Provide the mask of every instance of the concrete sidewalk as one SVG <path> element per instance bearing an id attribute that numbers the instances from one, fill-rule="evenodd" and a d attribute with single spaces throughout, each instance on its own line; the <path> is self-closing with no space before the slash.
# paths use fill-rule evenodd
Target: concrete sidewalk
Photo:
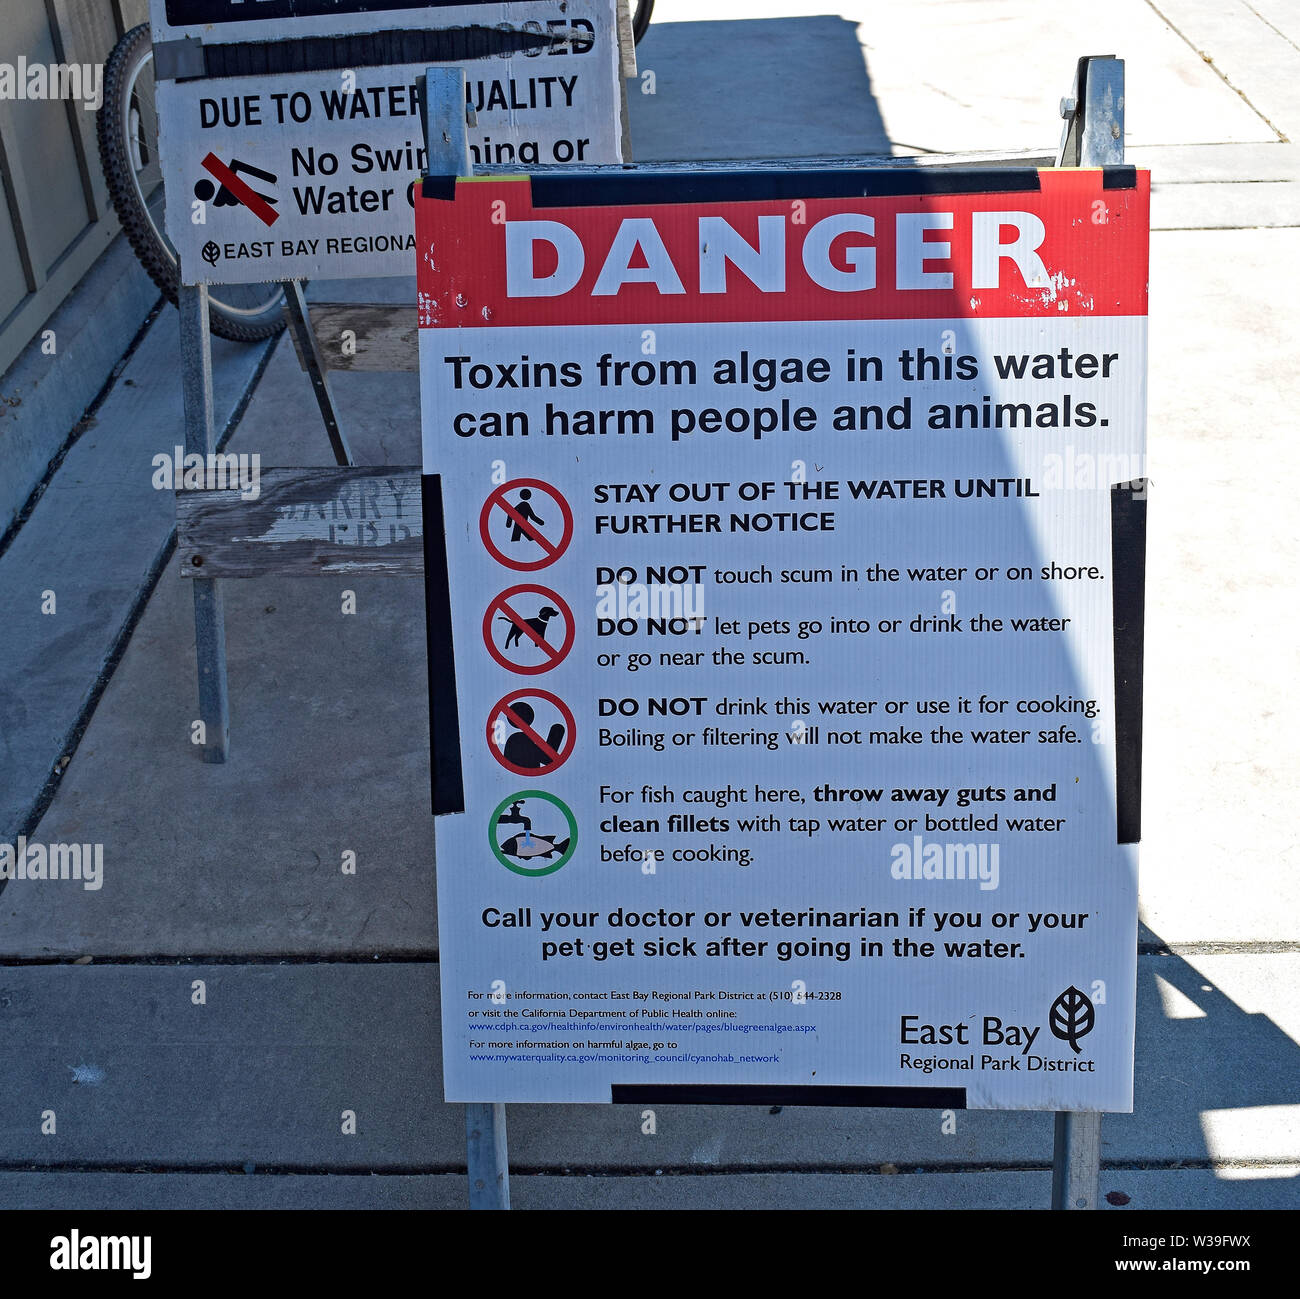
<path id="1" fill-rule="evenodd" d="M 267 580 L 225 583 L 232 708 L 231 762 L 205 767 L 188 738 L 196 708 L 190 590 L 167 563 L 138 619 L 130 611 L 155 574 L 168 523 L 154 494 L 114 506 L 143 481 L 150 454 L 174 444 L 174 313 L 165 313 L 143 377 L 100 415 L 104 460 L 64 466 L 0 565 L 0 597 L 47 587 L 48 538 L 73 535 L 79 514 L 109 540 L 77 552 L 66 579 L 103 626 L 127 627 L 131 638 L 110 676 L 73 609 L 22 627 L 24 654 L 0 654 L 6 735 L 12 699 L 67 712 L 101 674 L 108 682 L 40 824 L 41 839 L 104 842 L 104 889 L 14 883 L 0 897 L 0 1023 L 22 1062 L 0 1099 L 0 1204 L 71 1207 L 140 1205 L 461 1207 L 465 1200 L 462 1109 L 441 1102 L 422 586 L 413 580 Z M 1092 28 L 1127 62 L 1130 160 L 1153 170 L 1146 754 L 1136 1113 L 1104 1119 L 1103 1190 L 1133 1208 L 1290 1207 L 1300 1202 L 1300 884 L 1286 798 L 1300 772 L 1294 726 L 1296 512 L 1291 498 L 1300 264 L 1300 62 L 1300 16 L 1280 0 L 1094 4 Z M 747 3 L 742 21 L 718 0 L 659 0 L 639 65 L 656 73 L 654 96 L 629 83 L 637 159 L 1054 149 L 1075 58 L 1101 50 L 1062 9 L 1037 4 L 908 0 L 896 5 Z M 625 1107 L 510 1107 L 514 1202 L 520 1207 L 1045 1207 L 1052 1121 L 1039 1114 L 964 1113 L 950 1135 L 932 1112 L 662 1107 L 653 1137 Z M 256 348 L 226 359 L 232 390 L 257 382 L 230 444 L 273 465 L 329 464 L 328 447 L 290 343 L 282 338 L 260 373 Z M 416 376 L 339 374 L 332 379 L 359 463 L 419 463 Z M 3 805 L 14 828 L 39 811 L 49 765 L 6 766 Z M 57 1111 L 57 1137 L 43 1136 L 33 1115 Z M 340 616 L 343 587 L 357 592 L 357 616 Z M 340 1135 L 342 1110 L 357 1111 L 357 1136 Z M 338 870 L 345 850 L 358 854 L 355 877 Z M 112 437 L 134 449 L 113 469 Z"/>

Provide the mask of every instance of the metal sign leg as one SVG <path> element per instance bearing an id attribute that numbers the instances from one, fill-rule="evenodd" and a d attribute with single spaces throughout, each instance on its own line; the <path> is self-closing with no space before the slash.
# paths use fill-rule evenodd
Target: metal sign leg
<path id="1" fill-rule="evenodd" d="M 1079 59 L 1071 94 L 1061 101 L 1061 114 L 1066 123 L 1057 162 L 1058 167 L 1102 167 L 1123 165 L 1125 160 L 1124 123 L 1125 97 L 1125 62 L 1112 56 L 1087 56 Z"/>
<path id="2" fill-rule="evenodd" d="M 466 1104 L 466 1126 L 470 1209 L 510 1209 L 505 1104 Z"/>
<path id="3" fill-rule="evenodd" d="M 1118 166 L 1124 163 L 1124 61 L 1109 55 L 1080 58 L 1071 95 L 1062 101 L 1062 116 L 1066 121 L 1057 166 Z M 1097 1209 L 1100 1192 L 1101 1113 L 1059 1112 L 1055 1114 L 1053 1164 L 1052 1210 Z"/>
<path id="4" fill-rule="evenodd" d="M 283 281 L 286 318 L 304 362 L 337 465 L 348 466 L 353 464 L 350 448 L 342 431 L 328 383 L 327 372 L 310 320 L 300 280 Z"/>
<path id="5" fill-rule="evenodd" d="M 195 636 L 199 694 L 199 713 L 203 726 L 202 756 L 205 763 L 224 763 L 229 753 L 229 713 L 223 600 L 217 580 L 194 579 Z M 186 453 L 204 456 L 215 450 L 212 379 L 207 285 L 180 285 L 178 292 Z"/>
<path id="6" fill-rule="evenodd" d="M 1052 1210 L 1089 1210 L 1098 1208 L 1100 1192 L 1101 1113 L 1096 1112 L 1057 1112 L 1055 1116 L 1052 1197 Z"/>
<path id="7" fill-rule="evenodd" d="M 425 129 L 428 148 L 428 174 L 458 176 L 473 172 L 467 145 L 464 71 L 460 68 L 428 68 L 425 80 Z M 467 1158 L 471 1209 L 509 1209 L 509 1177 L 505 1104 L 466 1104 Z"/>

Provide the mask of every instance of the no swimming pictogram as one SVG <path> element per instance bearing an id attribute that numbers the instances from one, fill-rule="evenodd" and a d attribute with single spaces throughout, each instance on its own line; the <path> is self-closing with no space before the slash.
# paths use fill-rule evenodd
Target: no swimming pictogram
<path id="1" fill-rule="evenodd" d="M 572 539 L 574 527 L 572 510 L 564 496 L 551 485 L 537 479 L 517 479 L 497 487 L 487 498 L 480 514 L 479 529 L 485 548 L 498 562 L 518 571 L 534 571 L 552 564 L 562 556 Z"/>
<path id="2" fill-rule="evenodd" d="M 220 182 L 220 189 L 216 189 L 210 180 L 202 179 L 194 186 L 195 195 L 204 201 L 213 200 L 216 206 L 236 206 L 242 204 L 267 226 L 272 226 L 280 217 L 274 206 L 278 201 L 275 197 L 255 191 L 241 179 L 239 173 L 245 172 L 271 184 L 278 179 L 276 175 L 235 159 L 229 167 L 209 151 L 202 161 L 201 166 Z"/>
<path id="3" fill-rule="evenodd" d="M 497 663 L 516 674 L 533 675 L 548 671 L 563 661 L 573 647 L 576 631 L 574 616 L 566 601 L 550 588 L 533 584 L 521 584 L 509 588 L 492 599 L 483 615 L 482 634 L 487 649 Z"/>

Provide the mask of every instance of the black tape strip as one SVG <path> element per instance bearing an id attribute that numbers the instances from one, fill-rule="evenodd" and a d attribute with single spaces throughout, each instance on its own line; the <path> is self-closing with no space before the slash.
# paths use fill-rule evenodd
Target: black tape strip
<path id="1" fill-rule="evenodd" d="M 1144 634 L 1147 480 L 1141 479 L 1111 486 L 1112 579 L 1116 736 L 1116 797 L 1117 843 L 1126 844 L 1141 841 Z"/>
<path id="2" fill-rule="evenodd" d="M 689 1104 L 815 1106 L 922 1109 L 966 1109 L 966 1088 L 955 1088 L 788 1085 L 783 1086 L 679 1084 L 615 1084 L 611 1090 L 611 1101 L 616 1104 Z"/>
<path id="3" fill-rule="evenodd" d="M 1134 189 L 1137 185 L 1137 167 L 1130 165 L 1102 167 L 1103 189 Z"/>
<path id="4" fill-rule="evenodd" d="M 465 811 L 465 806 L 448 573 L 440 475 L 421 475 L 424 552 L 427 647 L 429 683 L 429 724 L 431 759 L 432 810 L 434 815 Z"/>
<path id="5" fill-rule="evenodd" d="M 285 41 L 203 45 L 204 75 L 213 79 L 341 69 L 395 66 L 405 64 L 458 64 L 508 53 L 547 48 L 563 39 L 540 32 L 505 31 L 485 26 L 432 30 L 403 30 L 334 37 L 309 37 Z"/>
<path id="6" fill-rule="evenodd" d="M 688 173 L 660 171 L 621 171 L 606 175 L 538 173 L 531 176 L 533 208 L 560 208 L 672 203 L 712 203 L 728 201 L 790 201 L 802 199 L 989 193 L 1036 192 L 1042 187 L 1036 168 L 959 168 L 816 169 L 800 170 L 792 165 L 789 170 L 772 171 L 756 170 Z"/>
<path id="7" fill-rule="evenodd" d="M 256 6 L 238 7 L 229 0 L 166 0 L 166 16 L 168 24 L 174 27 L 293 18 L 330 17 L 368 13 L 423 9 L 453 4 L 468 6 L 491 3 L 496 0 L 257 0 Z"/>
<path id="8" fill-rule="evenodd" d="M 456 187 L 456 177 L 447 175 L 424 175 L 422 179 L 421 192 L 423 198 L 448 201 L 454 200 Z"/>

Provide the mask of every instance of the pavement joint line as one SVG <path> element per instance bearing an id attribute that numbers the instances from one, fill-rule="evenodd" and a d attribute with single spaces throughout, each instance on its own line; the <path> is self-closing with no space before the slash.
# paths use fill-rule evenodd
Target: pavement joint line
<path id="1" fill-rule="evenodd" d="M 126 651 L 135 627 L 142 616 L 157 583 L 174 553 L 176 540 L 174 524 L 165 542 L 145 573 L 132 603 L 110 646 L 84 706 L 73 721 L 59 747 L 60 756 L 71 760 L 83 738 L 101 698 Z M 19 825 L 16 835 L 29 838 L 35 834 L 45 813 L 53 802 L 67 768 L 66 764 L 62 769 L 52 769 Z M 0 880 L 0 894 L 4 891 L 10 880 Z"/>
<path id="2" fill-rule="evenodd" d="M 1145 0 L 1149 8 L 1204 62 L 1209 66 L 1232 91 L 1276 134 L 1279 142 L 1290 143 L 1289 137 L 1282 131 L 1262 112 L 1254 105 L 1244 91 L 1235 85 L 1220 68 L 1211 56 L 1202 50 L 1171 21 L 1152 0 Z M 1250 8 L 1248 4 L 1244 7 Z"/>
<path id="3" fill-rule="evenodd" d="M 175 551 L 176 530 L 174 522 L 153 563 L 146 571 L 81 710 L 70 726 L 60 747 L 61 756 L 72 759 L 94 715 L 100 701 L 124 655 L 137 625 L 142 618 L 160 579 Z M 220 451 L 234 434 L 266 370 L 279 338 L 278 334 L 263 345 L 265 350 L 248 383 L 216 439 L 216 450 Z M 15 836 L 32 837 L 56 796 L 66 770 L 51 770 L 19 825 Z M 165 304 L 161 301 L 133 340 L 127 354 L 116 368 L 95 402 L 102 400 L 116 384 L 132 351 L 137 347 Z M 11 539 L 28 516 L 28 505 L 34 506 L 66 453 L 81 434 L 77 434 L 62 449 L 47 478 L 43 480 L 7 537 Z M 0 879 L 0 894 L 10 881 Z M 85 423 L 84 417 L 76 427 Z"/>
<path id="4" fill-rule="evenodd" d="M 1295 185 L 1300 178 L 1275 179 L 1257 178 L 1245 178 L 1212 180 L 1201 178 L 1191 178 L 1180 180 L 1153 180 L 1152 185 L 1153 189 L 1170 188 L 1178 186 L 1211 185 L 1215 186 L 1234 185 Z"/>
<path id="5" fill-rule="evenodd" d="M 1180 225 L 1176 226 L 1152 226 L 1152 233 L 1181 233 L 1188 232 L 1231 233 L 1250 232 L 1257 233 L 1278 230 L 1295 229 L 1296 225 L 1239 226 L 1217 225 L 1193 226 Z"/>
<path id="6" fill-rule="evenodd" d="M 1220 955 L 1238 955 L 1286 954 L 1300 951 L 1300 942 L 1287 940 L 1260 940 L 1220 941 L 1208 940 L 1204 941 L 1178 942 L 1169 944 L 1147 942 L 1138 944 L 1138 956 L 1174 957 Z"/>
<path id="7" fill-rule="evenodd" d="M 1245 7 L 1260 21 L 1288 44 L 1300 52 L 1300 46 L 1251 5 L 1248 0 L 1243 0 Z"/>
<path id="8" fill-rule="evenodd" d="M 34 510 L 74 445 L 92 428 L 95 415 L 114 389 L 127 366 L 165 305 L 165 299 L 160 296 L 150 309 L 143 322 L 110 372 L 103 385 L 71 427 L 61 445 L 51 458 L 44 473 L 14 517 L 8 528 L 0 536 L 0 558 L 1 560 Z"/>
<path id="9" fill-rule="evenodd" d="M 375 965 L 392 964 L 439 965 L 439 953 L 428 949 L 400 949 L 391 952 L 377 953 L 313 953 L 189 955 L 122 955 L 96 956 L 92 954 L 77 956 L 0 956 L 0 969 L 29 967 L 76 966 L 133 966 L 138 967 L 225 966 L 346 965 Z"/>
<path id="10" fill-rule="evenodd" d="M 904 1166 L 890 1165 L 894 1171 L 882 1171 L 890 1161 L 853 1165 L 812 1163 L 803 1165 L 677 1164 L 627 1166 L 511 1164 L 510 1177 L 621 1178 L 816 1175 L 900 1177 L 984 1173 L 1051 1173 L 1051 1159 L 1038 1161 L 917 1163 L 908 1159 Z M 355 1166 L 291 1164 L 255 1165 L 250 1173 L 244 1165 L 218 1162 L 197 1165 L 110 1162 L 72 1162 L 41 1165 L 0 1163 L 0 1174 L 42 1175 L 114 1173 L 145 1176 L 186 1175 L 259 1177 L 334 1176 L 418 1177 L 455 1175 L 467 1176 L 466 1164 Z M 1297 1157 L 1262 1160 L 1200 1159 L 1166 1160 L 1101 1160 L 1102 1172 L 1204 1172 L 1295 1167 Z"/>
<path id="11" fill-rule="evenodd" d="M 1151 226 L 1151 233 L 1206 232 L 1233 232 L 1292 229 L 1300 228 L 1300 221 L 1295 223 L 1262 226 L 1258 225 L 1245 226 L 1241 225 L 1175 226 Z"/>

